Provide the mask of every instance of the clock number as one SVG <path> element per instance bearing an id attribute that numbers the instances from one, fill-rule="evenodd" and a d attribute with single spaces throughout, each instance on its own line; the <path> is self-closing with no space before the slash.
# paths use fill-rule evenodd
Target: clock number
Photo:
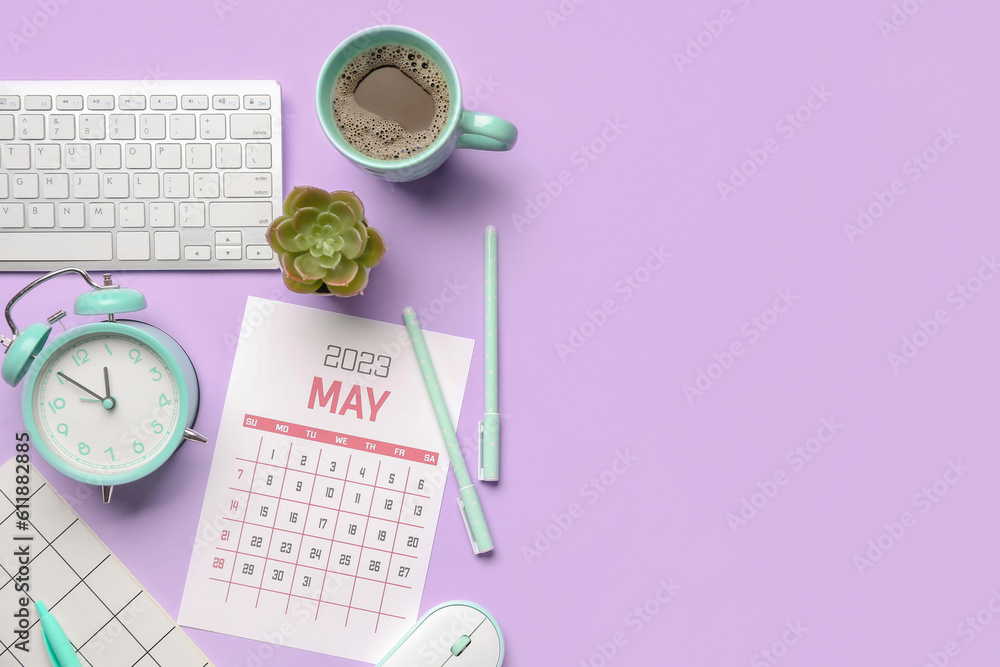
<path id="1" fill-rule="evenodd" d="M 134 364 L 138 364 L 142 360 L 140 351 L 137 349 L 132 349 L 129 353 L 129 357 L 133 362 Z"/>
<path id="2" fill-rule="evenodd" d="M 135 453 L 139 454 L 143 452 L 144 450 L 144 445 L 140 442 L 136 440 L 133 444 L 133 449 Z"/>
<path id="3" fill-rule="evenodd" d="M 73 353 L 71 357 L 78 368 L 89 361 L 87 350 L 81 349 Z"/>
<path id="4" fill-rule="evenodd" d="M 335 359 L 339 358 L 342 350 L 339 346 L 333 345 L 328 345 L 327 350 L 336 349 L 336 353 L 332 354 L 327 354 L 324 359 L 324 365 L 333 368 L 338 368 L 338 363 L 336 362 L 331 363 L 331 359 Z"/>
<path id="5" fill-rule="evenodd" d="M 115 458 L 114 452 L 113 448 L 109 448 L 105 450 L 104 451 L 104 452 L 109 454 L 112 462 L 114 462 Z"/>
<path id="6" fill-rule="evenodd" d="M 159 399 L 159 403 L 160 407 L 164 407 L 171 404 L 171 401 L 166 397 L 165 393 L 161 393 L 161 395 Z"/>
<path id="7" fill-rule="evenodd" d="M 153 428 L 154 433 L 158 434 L 163 432 L 164 428 L 162 424 L 160 424 L 157 420 L 153 420 L 151 424 L 152 430 Z"/>
<path id="8" fill-rule="evenodd" d="M 68 427 L 65 423 L 61 423 L 57 426 L 56 430 L 62 435 L 68 435 Z"/>
<path id="9" fill-rule="evenodd" d="M 113 354 L 109 346 L 108 346 L 106 342 L 104 345 L 107 351 L 109 356 L 113 356 Z"/>
<path id="10" fill-rule="evenodd" d="M 50 401 L 48 404 L 53 413 L 64 408 L 66 404 L 64 398 L 57 398 L 53 401 Z"/>
<path id="11" fill-rule="evenodd" d="M 162 374 L 155 366 L 150 369 L 149 373 L 153 376 L 153 380 L 159 382 L 162 378 Z"/>
<path id="12" fill-rule="evenodd" d="M 80 442 L 78 446 L 78 450 L 81 455 L 85 456 L 89 454 L 91 450 L 89 446 L 85 442 Z"/>
<path id="13" fill-rule="evenodd" d="M 384 378 L 388 377 L 390 364 L 391 364 L 391 357 L 384 355 L 379 355 L 376 360 L 385 360 L 384 364 L 381 368 L 374 371 L 374 376 Z M 384 370 L 384 374 L 380 374 L 378 370 Z"/>

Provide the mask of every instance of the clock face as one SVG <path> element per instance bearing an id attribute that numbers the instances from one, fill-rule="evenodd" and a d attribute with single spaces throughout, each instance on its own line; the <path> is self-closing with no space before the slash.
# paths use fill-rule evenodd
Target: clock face
<path id="1" fill-rule="evenodd" d="M 99 482 L 100 476 L 142 476 L 135 473 L 154 462 L 164 449 L 177 446 L 183 427 L 183 409 L 178 381 L 161 355 L 146 343 L 125 333 L 93 332 L 70 338 L 50 355 L 39 370 L 32 393 L 32 414 L 41 444 L 66 465 L 82 473 L 85 481 Z"/>

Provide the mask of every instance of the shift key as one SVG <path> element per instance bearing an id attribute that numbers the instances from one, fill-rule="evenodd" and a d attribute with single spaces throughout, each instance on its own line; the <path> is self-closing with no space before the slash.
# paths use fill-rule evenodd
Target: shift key
<path id="1" fill-rule="evenodd" d="M 209 202 L 209 226 L 214 227 L 255 227 L 269 225 L 273 220 L 271 202 Z"/>
<path id="2" fill-rule="evenodd" d="M 270 198 L 272 194 L 272 178 L 270 173 L 250 172 L 228 172 L 223 175 L 224 196 L 232 198 L 248 198 L 255 197 Z"/>

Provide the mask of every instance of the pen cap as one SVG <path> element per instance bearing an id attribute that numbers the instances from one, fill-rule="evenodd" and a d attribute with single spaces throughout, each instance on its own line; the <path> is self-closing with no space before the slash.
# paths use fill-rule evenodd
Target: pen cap
<path id="1" fill-rule="evenodd" d="M 484 481 L 499 481 L 499 453 L 500 419 L 499 413 L 486 413 L 483 420 L 479 424 L 479 480 Z"/>

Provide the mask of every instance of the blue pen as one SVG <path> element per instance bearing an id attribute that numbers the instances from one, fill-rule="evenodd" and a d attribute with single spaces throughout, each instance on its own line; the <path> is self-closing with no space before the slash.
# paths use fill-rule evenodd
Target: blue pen
<path id="1" fill-rule="evenodd" d="M 50 660 L 54 667 L 80 667 L 81 664 L 76 654 L 76 650 L 55 618 L 48 611 L 43 602 L 37 600 L 35 605 L 39 614 L 44 644 Z"/>

